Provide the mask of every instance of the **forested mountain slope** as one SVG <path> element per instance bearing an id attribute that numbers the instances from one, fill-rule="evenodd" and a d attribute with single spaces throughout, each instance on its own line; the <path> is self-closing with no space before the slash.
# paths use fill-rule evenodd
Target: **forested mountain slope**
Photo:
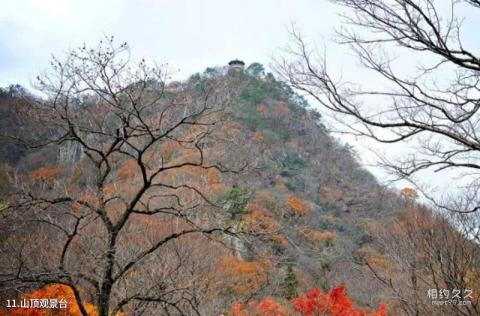
<path id="1" fill-rule="evenodd" d="M 288 302 L 315 287 L 325 292 L 342 284 L 350 298 L 361 308 L 374 310 L 382 300 L 393 314 L 410 313 L 398 301 L 412 293 L 396 293 L 394 287 L 382 283 L 380 275 L 390 269 L 395 271 L 394 283 L 413 278 L 389 257 L 383 233 L 396 226 L 405 209 L 414 209 L 450 233 L 449 224 L 434 218 L 429 211 L 414 203 L 415 193 L 407 190 L 400 195 L 377 183 L 376 179 L 359 165 L 352 148 L 335 140 L 323 125 L 321 116 L 286 85 L 255 63 L 243 70 L 209 69 L 180 83 L 165 84 L 151 79 L 127 84 L 114 95 L 103 91 L 75 97 L 64 110 L 74 103 L 74 113 L 41 108 L 42 116 L 34 115 L 28 110 L 32 103 L 48 103 L 52 100 L 36 100 L 22 91 L 3 90 L 1 97 L 2 132 L 36 142 L 35 148 L 27 149 L 7 138 L 2 138 L 2 217 L 1 274 L 3 279 L 2 299 L 15 295 L 15 289 L 30 291 L 51 284 L 66 284 L 83 303 L 85 311 L 133 314 L 141 310 L 147 315 L 217 315 L 233 311 L 232 305 L 272 297 L 287 314 L 295 312 Z M 13 104 L 26 111 L 11 111 Z M 424 284 L 413 290 L 423 293 Z M 17 251 L 17 245 L 24 245 L 25 250 Z M 109 266 L 109 255 L 115 256 Z M 241 307 L 235 305 L 239 316 Z"/>

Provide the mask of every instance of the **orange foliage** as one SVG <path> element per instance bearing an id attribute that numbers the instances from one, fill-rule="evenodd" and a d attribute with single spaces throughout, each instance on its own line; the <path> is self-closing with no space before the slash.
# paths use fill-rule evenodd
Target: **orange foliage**
<path id="1" fill-rule="evenodd" d="M 58 304 L 55 309 L 51 308 L 15 308 L 10 310 L 10 316 L 42 316 L 57 315 L 52 311 L 58 312 L 65 311 L 63 315 L 74 316 L 78 316 L 82 315 L 73 292 L 70 287 L 60 284 L 51 284 L 23 296 L 22 301 L 24 298 L 29 305 L 32 300 L 42 300 L 48 299 L 48 305 L 50 305 L 51 299 L 57 300 Z M 98 315 L 96 307 L 90 303 L 84 302 L 84 307 L 88 316 L 96 316 Z M 60 309 L 60 301 L 66 301 L 66 309 Z M 123 314 L 118 313 L 117 316 L 122 316 Z"/>
<path id="2" fill-rule="evenodd" d="M 288 240 L 283 236 L 279 234 L 276 234 L 269 237 L 269 239 L 278 247 L 283 248 L 287 248 L 289 244 Z"/>
<path id="3" fill-rule="evenodd" d="M 117 172 L 117 176 L 121 179 L 127 179 L 135 177 L 139 172 L 137 161 L 136 161 L 132 159 L 127 161 L 121 166 Z"/>
<path id="4" fill-rule="evenodd" d="M 71 210 L 74 212 L 78 212 L 84 208 L 85 207 L 87 207 L 83 204 L 87 204 L 91 207 L 96 208 L 99 206 L 99 202 L 97 198 L 93 193 L 89 192 L 85 192 L 80 196 L 74 204 L 72 204 Z"/>
<path id="5" fill-rule="evenodd" d="M 199 166 L 185 166 L 168 171 L 163 175 L 166 182 L 177 184 L 181 183 L 186 184 L 198 190 L 207 195 L 217 194 L 225 189 L 225 184 L 221 180 L 221 172 L 214 168 L 206 168 Z"/>
<path id="6" fill-rule="evenodd" d="M 298 197 L 294 195 L 290 195 L 287 200 L 289 206 L 294 215 L 299 216 L 303 216 L 307 214 L 309 212 L 310 208 L 309 204 Z"/>
<path id="7" fill-rule="evenodd" d="M 209 183 L 216 183 L 220 182 L 221 177 L 219 176 L 221 175 L 220 171 L 214 168 L 209 168 L 207 172 L 207 179 Z"/>
<path id="8" fill-rule="evenodd" d="M 28 178 L 29 182 L 35 182 L 39 181 L 50 182 L 59 174 L 63 171 L 63 168 L 57 167 L 43 167 L 36 169 L 29 173 Z"/>
<path id="9" fill-rule="evenodd" d="M 418 194 L 415 189 L 407 187 L 406 187 L 401 190 L 400 191 L 400 196 L 404 199 L 408 201 L 413 201 L 417 199 L 418 198 Z"/>
<path id="10" fill-rule="evenodd" d="M 232 305 L 229 311 L 232 316 L 251 316 L 255 315 L 262 316 L 282 316 L 286 315 L 285 311 L 282 308 L 278 303 L 273 300 L 269 298 L 266 298 L 258 303 L 253 301 L 246 305 L 243 305 L 239 303 L 236 303 Z"/>
<path id="11" fill-rule="evenodd" d="M 249 203 L 246 208 L 249 212 L 244 218 L 247 225 L 252 231 L 259 232 L 269 234 L 276 233 L 278 230 L 278 223 L 273 217 L 267 209 L 261 207 L 257 204 L 253 203 Z"/>
<path id="12" fill-rule="evenodd" d="M 336 239 L 337 237 L 336 233 L 328 231 L 322 231 L 304 227 L 306 228 L 300 228 L 298 231 L 298 235 L 307 239 L 311 241 L 317 242 L 326 241 L 332 241 Z"/>
<path id="13" fill-rule="evenodd" d="M 228 256 L 219 260 L 217 265 L 219 270 L 219 276 L 224 280 L 228 280 L 228 282 L 222 284 L 222 287 L 237 295 L 242 295 L 254 292 L 259 289 L 262 284 L 266 281 L 268 271 L 271 265 L 268 259 L 261 259 L 253 261 L 244 261 L 234 256 Z"/>
<path id="14" fill-rule="evenodd" d="M 208 183 L 208 189 L 216 193 L 220 193 L 221 191 L 225 190 L 225 185 L 221 180 L 221 172 L 218 170 L 214 168 L 209 168 L 206 174 L 206 178 Z"/>
<path id="15" fill-rule="evenodd" d="M 375 311 L 371 313 L 368 313 L 353 306 L 353 304 L 347 296 L 342 286 L 333 288 L 328 294 L 321 294 L 320 290 L 316 288 L 313 289 L 304 296 L 294 299 L 293 302 L 294 310 L 304 316 L 328 315 L 331 316 L 387 316 L 386 306 L 384 304 L 380 304 L 379 308 Z"/>
<path id="16" fill-rule="evenodd" d="M 257 198 L 255 201 L 248 204 L 246 208 L 248 210 L 248 214 L 244 216 L 244 219 L 248 230 L 264 235 L 263 236 L 267 239 L 273 242 L 278 246 L 284 248 L 288 247 L 288 242 L 284 236 L 279 233 L 279 224 L 272 214 L 268 209 L 262 207 L 255 202 L 259 200 Z"/>
<path id="17" fill-rule="evenodd" d="M 103 192 L 106 196 L 110 196 L 117 191 L 117 187 L 115 183 L 107 183 L 103 188 Z"/>

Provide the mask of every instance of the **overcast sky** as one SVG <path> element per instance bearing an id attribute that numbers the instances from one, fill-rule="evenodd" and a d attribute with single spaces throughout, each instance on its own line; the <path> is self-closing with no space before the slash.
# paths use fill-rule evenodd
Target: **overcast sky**
<path id="1" fill-rule="evenodd" d="M 27 84 L 41 70 L 47 67 L 50 54 L 59 54 L 84 42 L 94 44 L 105 35 L 115 35 L 119 41 L 127 41 L 132 48 L 134 56 L 153 59 L 159 62 L 168 62 L 172 68 L 179 69 L 185 77 L 194 72 L 203 71 L 207 66 L 223 65 L 233 58 L 239 58 L 248 63 L 255 61 L 268 64 L 272 55 L 288 41 L 288 35 L 286 29 L 290 23 L 295 22 L 303 29 L 314 37 L 330 36 L 337 19 L 334 7 L 326 1 L 310 0 L 297 1 L 285 0 L 241 1 L 209 0 L 177 0 L 171 1 L 155 0 L 77 0 L 0 0 L 0 85 L 4 86 L 13 83 Z"/>
<path id="2" fill-rule="evenodd" d="M 331 42 L 335 28 L 340 26 L 341 20 L 337 14 L 343 10 L 327 1 L 317 0 L 239 0 L 235 1 L 223 0 L 53 0 L 0 0 L 0 87 L 15 83 L 29 87 L 32 79 L 41 71 L 47 69 L 51 53 L 60 56 L 67 50 L 86 43 L 94 46 L 104 35 L 113 35 L 121 42 L 126 41 L 131 45 L 133 57 L 154 60 L 160 63 L 168 62 L 170 69 L 179 69 L 178 78 L 185 78 L 195 72 L 202 72 L 206 67 L 224 65 L 230 60 L 236 58 L 242 59 L 248 64 L 255 61 L 268 65 L 272 60 L 288 42 L 287 27 L 293 23 L 307 36 L 309 42 L 318 44 L 334 64 L 335 70 L 353 79 L 374 80 L 364 73 L 355 70 L 356 63 L 354 58 Z M 459 13 L 467 17 L 464 28 L 465 41 L 475 49 L 480 47 L 477 34 L 479 22 L 478 17 L 466 11 Z M 367 149 L 375 145 L 364 140 L 348 139 L 355 147 L 366 164 L 374 163 L 372 156 Z M 401 153 L 403 148 L 397 146 L 388 151 Z M 370 169 L 378 176 L 383 177 L 382 171 Z M 443 178 L 444 183 L 449 183 Z"/>

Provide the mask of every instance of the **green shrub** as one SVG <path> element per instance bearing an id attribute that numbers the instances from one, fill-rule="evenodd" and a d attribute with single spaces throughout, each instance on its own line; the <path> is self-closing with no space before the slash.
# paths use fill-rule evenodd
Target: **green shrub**
<path id="1" fill-rule="evenodd" d="M 261 86 L 261 84 L 256 81 L 252 81 L 252 83 L 242 92 L 241 97 L 246 101 L 250 102 L 254 104 L 259 104 L 265 102 L 267 96 L 266 95 L 265 89 Z"/>
<path id="2" fill-rule="evenodd" d="M 300 171 L 304 169 L 306 165 L 304 159 L 300 157 L 297 153 L 293 152 L 288 152 L 285 156 L 281 158 L 278 162 L 279 167 L 281 171 L 281 175 L 284 176 L 291 176 L 292 174 L 296 174 Z"/>
<path id="3" fill-rule="evenodd" d="M 249 201 L 248 195 L 242 190 L 238 188 L 234 187 L 225 193 L 225 198 L 227 206 L 227 211 L 231 214 L 232 218 L 240 216 L 246 213 L 245 208 Z"/>
<path id="4" fill-rule="evenodd" d="M 282 295 L 285 299 L 290 300 L 298 296 L 297 288 L 298 284 L 298 281 L 291 265 L 290 264 L 287 268 L 286 274 L 281 286 L 282 286 Z"/>

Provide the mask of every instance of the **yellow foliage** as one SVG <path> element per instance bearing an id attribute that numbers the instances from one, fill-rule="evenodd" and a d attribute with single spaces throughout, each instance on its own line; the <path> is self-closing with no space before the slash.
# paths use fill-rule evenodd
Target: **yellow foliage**
<path id="1" fill-rule="evenodd" d="M 480 284 L 480 276 L 478 271 L 473 270 L 469 269 L 465 274 L 464 280 L 466 284 L 467 284 L 472 288 L 478 287 Z"/>
<path id="2" fill-rule="evenodd" d="M 358 254 L 362 257 L 364 261 L 370 265 L 370 266 L 380 268 L 386 268 L 390 265 L 386 257 L 378 253 L 378 251 L 369 246 L 362 246 L 357 250 Z"/>
<path id="3" fill-rule="evenodd" d="M 368 259 L 367 260 L 370 265 L 373 266 L 385 268 L 389 267 L 388 266 L 388 260 L 383 256 L 374 256 Z"/>

